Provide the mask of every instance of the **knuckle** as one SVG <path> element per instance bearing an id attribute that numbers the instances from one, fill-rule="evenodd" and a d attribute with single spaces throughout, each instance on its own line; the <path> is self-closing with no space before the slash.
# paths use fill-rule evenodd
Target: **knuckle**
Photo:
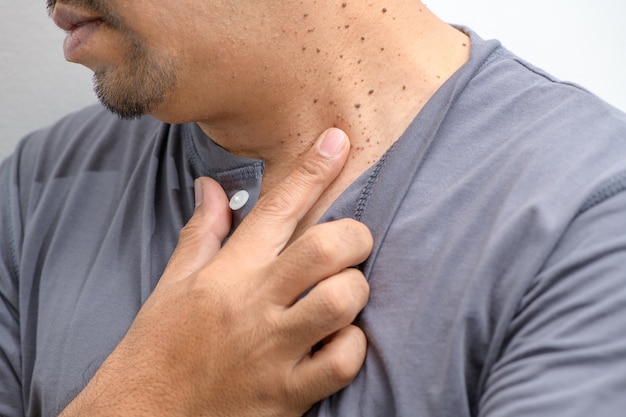
<path id="1" fill-rule="evenodd" d="M 373 239 L 370 231 L 366 225 L 353 219 L 346 218 L 325 223 L 313 227 L 307 232 L 312 235 L 318 235 L 328 242 L 334 250 L 341 250 L 353 257 L 357 257 L 361 260 L 371 252 L 373 245 Z"/>
<path id="2" fill-rule="evenodd" d="M 346 294 L 341 287 L 336 285 L 332 286 L 327 285 L 319 293 L 316 301 L 319 317 L 331 327 L 335 327 L 345 325 L 352 321 L 360 309 L 360 303 L 356 303 L 351 294 Z"/>
<path id="3" fill-rule="evenodd" d="M 352 245 L 360 251 L 369 253 L 372 249 L 373 245 L 373 237 L 368 227 L 364 224 L 353 219 L 346 218 L 338 221 L 338 223 L 342 229 L 342 235 L 347 242 L 345 243 Z"/>
<path id="4" fill-rule="evenodd" d="M 292 217 L 296 215 L 299 208 L 298 202 L 301 196 L 324 185 L 326 180 L 326 166 L 322 161 L 306 158 L 297 167 L 294 172 L 287 177 L 261 198 L 255 209 L 258 215 L 265 217 Z"/>
<path id="5" fill-rule="evenodd" d="M 194 222 L 190 222 L 181 228 L 178 234 L 178 243 L 179 245 L 184 242 L 191 240 L 195 233 L 196 228 L 193 223 Z"/>
<path id="6" fill-rule="evenodd" d="M 196 226 L 191 222 L 182 227 L 179 232 L 177 245 L 168 263 L 166 272 L 172 273 L 191 272 L 189 266 L 192 256 L 189 252 L 189 248 L 197 244 L 199 239 Z"/>
<path id="7" fill-rule="evenodd" d="M 290 217 L 293 213 L 294 207 L 293 200 L 290 192 L 284 183 L 276 185 L 275 189 L 261 197 L 255 209 L 256 214 L 262 218 L 277 217 Z"/>
<path id="8" fill-rule="evenodd" d="M 312 263 L 323 264 L 332 263 L 338 252 L 335 240 L 328 237 L 329 236 L 324 234 L 318 229 L 311 229 L 305 233 L 306 237 L 303 240 L 303 251 L 308 258 L 312 260 Z"/>
<path id="9" fill-rule="evenodd" d="M 354 266 L 364 261 L 372 251 L 373 241 L 369 229 L 361 223 L 349 219 L 345 219 L 317 225 L 307 230 L 300 239 L 299 246 L 311 264 L 324 266 L 338 271 L 344 268 Z"/>
<path id="10" fill-rule="evenodd" d="M 178 245 L 183 244 L 187 242 L 194 242 L 200 239 L 203 234 L 202 226 L 206 224 L 202 220 L 202 214 L 195 213 L 193 217 L 180 229 L 178 237 Z"/>
<path id="11" fill-rule="evenodd" d="M 327 370 L 331 379 L 344 386 L 352 382 L 360 370 L 365 358 L 367 347 L 367 341 L 364 332 L 356 326 L 350 325 L 338 332 L 335 336 L 340 335 L 343 340 L 341 346 L 335 349 L 330 358 Z"/>
<path id="12" fill-rule="evenodd" d="M 354 299 L 356 304 L 361 308 L 365 306 L 369 299 L 370 292 L 370 288 L 369 284 L 367 280 L 361 271 L 355 268 L 352 268 L 346 271 L 350 276 L 350 293 Z"/>
<path id="13" fill-rule="evenodd" d="M 356 376 L 360 368 L 354 364 L 358 362 L 354 358 L 356 355 L 354 351 L 343 350 L 342 352 L 331 357 L 329 361 L 328 371 L 332 379 L 342 386 L 348 385 Z"/>
<path id="14" fill-rule="evenodd" d="M 288 176 L 286 178 L 283 184 L 286 189 L 290 191 L 290 194 L 299 193 L 306 193 L 320 188 L 324 186 L 328 179 L 326 173 L 327 169 L 325 164 L 321 161 L 307 158 L 300 162 L 293 172 Z"/>
<path id="15" fill-rule="evenodd" d="M 294 178 L 300 179 L 305 182 L 318 182 L 323 181 L 327 169 L 327 165 L 326 161 L 315 158 L 304 158 L 300 163 L 296 169 L 296 174 Z"/>

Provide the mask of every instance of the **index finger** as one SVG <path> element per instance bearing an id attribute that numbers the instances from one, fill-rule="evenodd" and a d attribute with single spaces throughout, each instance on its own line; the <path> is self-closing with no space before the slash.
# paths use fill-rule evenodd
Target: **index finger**
<path id="1" fill-rule="evenodd" d="M 337 176 L 343 167 L 349 153 L 350 145 L 347 136 L 342 130 L 332 127 L 321 134 L 319 138 L 309 151 L 305 154 L 297 167 L 282 181 L 264 195 L 231 237 L 229 243 L 236 243 L 244 247 L 250 247 L 251 251 L 258 247 L 261 242 L 266 259 L 269 251 L 273 251 L 275 256 L 280 253 L 291 237 L 298 223 L 310 209 L 324 191 Z"/>

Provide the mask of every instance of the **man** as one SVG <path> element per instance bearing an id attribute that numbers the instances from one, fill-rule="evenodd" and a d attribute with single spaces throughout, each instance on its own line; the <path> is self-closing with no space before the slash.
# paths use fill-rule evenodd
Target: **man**
<path id="1" fill-rule="evenodd" d="M 626 322 L 622 319 L 626 305 L 626 117 L 580 88 L 557 81 L 491 41 L 439 21 L 421 2 L 247 1 L 199 1 L 49 0 L 54 21 L 69 32 L 65 44 L 66 58 L 92 68 L 100 101 L 126 120 L 145 114 L 155 116 L 123 121 L 98 108 L 87 109 L 27 138 L 2 168 L 1 355 L 3 415 L 54 415 L 67 406 L 61 415 L 175 415 L 497 416 L 621 416 L 626 405 Z M 175 251 L 176 233 L 187 222 Z"/>

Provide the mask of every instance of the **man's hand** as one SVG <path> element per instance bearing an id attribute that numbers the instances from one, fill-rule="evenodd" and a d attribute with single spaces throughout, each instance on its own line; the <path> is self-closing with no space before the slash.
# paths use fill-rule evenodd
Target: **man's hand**
<path id="1" fill-rule="evenodd" d="M 364 359 L 366 342 L 363 332 L 351 324 L 368 299 L 369 288 L 362 274 L 352 267 L 365 260 L 372 248 L 372 238 L 365 226 L 353 220 L 342 220 L 315 226 L 288 245 L 298 223 L 344 166 L 350 144 L 342 131 L 331 129 L 324 133 L 292 174 L 263 197 L 221 250 L 220 245 L 231 226 L 226 197 L 217 183 L 205 178 L 197 181 L 197 207 L 193 217 L 181 232 L 179 243 L 156 289 L 141 310 L 127 334 L 84 390 L 61 415 L 188 416 L 300 416 L 316 402 L 349 384 L 360 368 Z M 311 349 L 323 341 L 319 349 Z"/>

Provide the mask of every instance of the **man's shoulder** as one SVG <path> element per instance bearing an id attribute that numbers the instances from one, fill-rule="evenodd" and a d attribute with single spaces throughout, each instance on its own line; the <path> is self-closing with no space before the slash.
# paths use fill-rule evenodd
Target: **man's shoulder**
<path id="1" fill-rule="evenodd" d="M 163 130 L 167 131 L 168 125 L 148 116 L 132 120 L 123 120 L 114 115 L 100 105 L 93 105 L 67 115 L 49 127 L 35 131 L 23 138 L 11 158 L 19 165 L 19 177 L 25 179 L 30 175 L 34 175 L 34 179 L 55 176 L 64 176 L 65 173 L 78 171 L 107 169 L 107 166 L 116 166 L 123 159 L 131 159 L 153 145 Z"/>
<path id="2" fill-rule="evenodd" d="M 29 146 L 42 147 L 48 150 L 55 149 L 59 150 L 79 146 L 91 146 L 102 141 L 116 140 L 120 138 L 136 137 L 139 141 L 146 133 L 153 132 L 164 124 L 148 116 L 132 120 L 123 120 L 114 115 L 97 103 L 69 114 L 50 126 L 33 132 L 24 139 L 21 146 Z"/>
<path id="3" fill-rule="evenodd" d="M 486 59 L 472 75 L 448 112 L 446 120 L 449 134 L 447 138 L 457 150 L 461 148 L 467 151 L 460 154 L 467 159 L 476 158 L 471 162 L 493 160 L 492 166 L 500 162 L 505 167 L 512 167 L 543 184 L 552 177 L 570 176 L 576 170 L 587 184 L 595 179 L 602 180 L 626 168 L 626 114 L 577 84 L 561 80 L 503 48 L 498 48 L 491 59 Z"/>

